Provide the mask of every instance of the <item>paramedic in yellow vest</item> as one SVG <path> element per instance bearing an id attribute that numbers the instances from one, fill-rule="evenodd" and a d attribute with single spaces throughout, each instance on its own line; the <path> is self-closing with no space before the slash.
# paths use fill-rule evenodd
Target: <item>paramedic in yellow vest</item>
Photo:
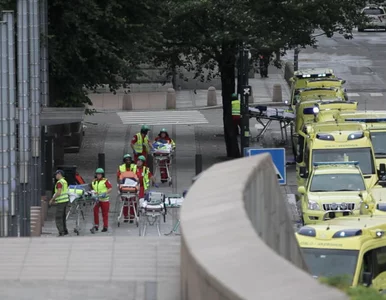
<path id="1" fill-rule="evenodd" d="M 125 154 L 123 157 L 123 164 L 118 167 L 117 176 L 117 183 L 119 186 L 120 182 L 120 177 L 122 173 L 131 171 L 132 172 L 133 167 L 137 166 L 133 163 L 132 158 L 130 154 Z M 129 208 L 128 206 L 124 206 L 123 209 L 124 221 L 126 224 L 129 220 Z M 125 201 L 125 199 L 122 199 L 122 201 Z"/>
<path id="2" fill-rule="evenodd" d="M 144 165 L 144 164 L 146 160 L 144 156 L 139 156 L 137 162 L 137 163 L 133 169 L 132 172 L 136 174 L 139 179 L 140 185 L 139 198 L 144 198 L 145 192 L 150 186 L 150 181 L 152 182 L 154 186 L 158 188 L 158 186 L 156 183 L 155 178 L 150 171 L 149 168 Z"/>
<path id="3" fill-rule="evenodd" d="M 239 135 L 241 130 L 241 126 L 240 105 L 240 100 L 238 99 L 238 95 L 235 93 L 233 93 L 232 96 L 231 101 L 232 99 L 231 105 L 232 103 L 232 118 L 235 130 L 237 134 L 238 135 Z"/>
<path id="4" fill-rule="evenodd" d="M 55 203 L 56 205 L 56 209 L 55 220 L 58 231 L 60 236 L 68 235 L 68 232 L 66 224 L 66 211 L 69 200 L 68 189 L 68 184 L 64 177 L 64 171 L 58 169 L 55 173 L 55 177 L 57 181 L 55 185 L 55 192 L 49 203 L 51 205 Z"/>
<path id="5" fill-rule="evenodd" d="M 99 210 L 101 209 L 102 213 L 103 223 L 103 227 L 102 232 L 108 232 L 108 217 L 110 204 L 109 199 L 109 195 L 112 190 L 112 186 L 110 182 L 106 179 L 104 173 L 104 169 L 98 168 L 95 172 L 95 178 L 91 185 L 92 190 L 96 192 L 99 198 L 97 202 L 94 207 L 94 227 L 90 229 L 91 233 L 94 233 L 99 230 Z"/>
<path id="6" fill-rule="evenodd" d="M 132 158 L 130 154 L 125 154 L 123 157 L 123 164 L 122 164 L 118 166 L 117 175 L 117 184 L 120 184 L 120 177 L 123 172 L 133 171 L 132 170 L 132 169 L 135 165 L 132 160 Z"/>
<path id="7" fill-rule="evenodd" d="M 144 156 L 146 160 L 152 146 L 151 142 L 148 137 L 148 133 L 150 129 L 147 125 L 143 125 L 141 128 L 140 132 L 138 133 L 132 138 L 131 143 L 131 147 L 133 150 L 134 156 L 134 160 L 135 164 L 138 160 L 139 155 L 140 156 Z M 146 161 L 145 164 L 146 166 Z"/>

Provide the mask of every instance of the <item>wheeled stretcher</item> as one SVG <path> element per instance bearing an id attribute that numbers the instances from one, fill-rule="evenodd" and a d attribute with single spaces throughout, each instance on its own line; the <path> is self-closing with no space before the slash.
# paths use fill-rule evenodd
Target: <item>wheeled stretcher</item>
<path id="1" fill-rule="evenodd" d="M 281 108 L 275 108 L 264 106 L 258 106 L 254 107 L 249 107 L 249 114 L 250 118 L 255 118 L 258 123 L 262 126 L 261 130 L 256 137 L 257 141 L 264 137 L 264 135 L 270 126 L 273 121 L 279 122 L 281 134 L 282 141 L 283 143 L 287 142 L 288 138 L 287 128 L 292 126 L 295 119 L 295 114 L 287 109 Z"/>
<path id="2" fill-rule="evenodd" d="M 172 160 L 174 153 L 174 149 L 172 145 L 170 144 L 166 144 L 158 142 L 154 142 L 156 143 L 153 143 L 153 149 L 152 153 L 154 160 L 155 167 L 154 170 L 154 174 L 157 174 L 157 172 L 160 172 L 161 182 L 164 183 L 168 182 L 170 187 L 172 185 L 172 181 L 171 170 Z"/>
<path id="3" fill-rule="evenodd" d="M 120 176 L 120 182 L 118 185 L 118 197 L 121 199 L 115 203 L 120 204 L 120 208 L 118 211 L 117 222 L 117 226 L 120 227 L 121 219 L 124 214 L 124 210 L 127 209 L 128 213 L 128 217 L 127 221 L 134 221 L 138 227 L 139 223 L 139 219 L 137 210 L 138 202 L 138 195 L 140 187 L 138 177 L 132 172 L 123 172 Z M 130 210 L 134 215 L 130 215 Z"/>
<path id="4" fill-rule="evenodd" d="M 184 201 L 184 197 L 182 195 L 176 194 L 172 194 L 167 196 L 165 200 L 165 204 L 167 209 L 172 212 L 173 226 L 172 231 L 164 235 L 167 235 L 165 236 L 174 235 L 181 235 L 178 233 L 180 224 L 179 211 Z"/>
<path id="5" fill-rule="evenodd" d="M 79 236 L 81 229 L 81 220 L 85 221 L 84 211 L 88 208 L 93 208 L 95 204 L 98 200 L 98 198 L 95 192 L 91 190 L 88 184 L 84 184 L 80 185 L 70 185 L 68 191 L 69 198 L 70 202 L 70 208 L 67 214 L 66 219 L 67 221 L 71 215 L 75 215 L 75 225 L 74 232 Z"/>
<path id="6" fill-rule="evenodd" d="M 162 217 L 165 223 L 166 221 L 166 214 L 165 195 L 160 192 L 149 192 L 145 194 L 145 198 L 141 198 L 139 201 L 139 236 L 146 236 L 147 226 L 156 226 L 157 230 L 159 236 L 161 236 L 160 226 Z"/>

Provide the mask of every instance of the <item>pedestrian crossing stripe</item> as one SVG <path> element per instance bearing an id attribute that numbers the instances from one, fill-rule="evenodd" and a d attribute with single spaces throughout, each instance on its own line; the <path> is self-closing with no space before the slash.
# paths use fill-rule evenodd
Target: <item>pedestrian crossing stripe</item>
<path id="1" fill-rule="evenodd" d="M 347 93 L 347 96 L 350 97 L 358 97 L 361 96 L 357 93 Z"/>
<path id="2" fill-rule="evenodd" d="M 150 125 L 189 125 L 208 124 L 209 122 L 202 113 L 197 110 L 181 111 L 176 111 L 166 110 L 164 111 L 145 111 L 137 112 L 133 111 L 129 112 L 117 112 L 117 114 L 121 120 L 124 125 L 139 125 L 143 124 Z"/>
<path id="3" fill-rule="evenodd" d="M 381 93 L 370 93 L 370 96 L 375 97 L 381 97 L 384 95 Z"/>
<path id="4" fill-rule="evenodd" d="M 275 170 L 278 180 L 284 180 L 284 179 L 280 173 L 276 165 L 277 164 L 273 164 L 273 165 L 275 169 Z"/>

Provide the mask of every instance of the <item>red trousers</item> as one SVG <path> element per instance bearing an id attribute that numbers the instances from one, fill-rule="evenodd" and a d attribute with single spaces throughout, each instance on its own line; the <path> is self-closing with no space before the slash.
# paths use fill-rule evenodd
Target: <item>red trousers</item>
<path id="1" fill-rule="evenodd" d="M 135 216 L 134 212 L 134 208 L 131 204 L 134 202 L 135 198 L 131 198 L 129 199 L 125 198 L 121 198 L 121 201 L 127 201 L 127 206 L 125 206 L 123 207 L 123 211 L 124 219 L 128 219 L 129 215 L 129 205 L 130 207 L 130 217 L 134 217 Z M 137 207 L 138 203 L 133 204 L 135 205 L 136 211 L 138 207 L 138 205 Z"/>
<path id="2" fill-rule="evenodd" d="M 143 153 L 134 154 L 134 163 L 137 163 L 138 159 L 138 157 L 142 155 L 142 157 L 143 155 L 146 159 L 147 162 L 147 154 L 148 155 L 146 151 L 141 152 Z M 145 163 L 144 161 L 144 166 L 146 166 L 146 162 Z"/>
<path id="3" fill-rule="evenodd" d="M 103 223 L 103 227 L 107 228 L 108 226 L 108 218 L 110 203 L 109 201 L 103 201 L 105 202 L 99 201 L 95 204 L 94 209 L 94 225 L 97 227 L 99 227 L 99 208 L 101 209 L 102 213 Z"/>
<path id="4" fill-rule="evenodd" d="M 160 176 L 161 180 L 166 180 L 168 179 L 168 175 L 166 165 L 167 167 L 170 163 L 170 160 L 162 160 L 159 162 L 160 172 Z"/>
<path id="5" fill-rule="evenodd" d="M 232 116 L 233 124 L 237 134 L 239 134 L 239 131 L 241 131 L 241 117 L 237 115 L 234 115 Z"/>

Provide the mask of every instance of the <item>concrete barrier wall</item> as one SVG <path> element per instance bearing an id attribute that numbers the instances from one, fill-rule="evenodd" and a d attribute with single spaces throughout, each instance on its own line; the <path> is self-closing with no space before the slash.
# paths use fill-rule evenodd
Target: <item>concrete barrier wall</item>
<path id="1" fill-rule="evenodd" d="M 181 212 L 182 235 L 181 258 L 181 299 L 185 300 L 282 299 L 349 299 L 339 291 L 320 284 L 305 271 L 305 265 L 295 238 L 288 212 L 287 204 L 279 188 L 270 156 L 267 154 L 214 165 L 200 176 L 190 189 Z"/>

